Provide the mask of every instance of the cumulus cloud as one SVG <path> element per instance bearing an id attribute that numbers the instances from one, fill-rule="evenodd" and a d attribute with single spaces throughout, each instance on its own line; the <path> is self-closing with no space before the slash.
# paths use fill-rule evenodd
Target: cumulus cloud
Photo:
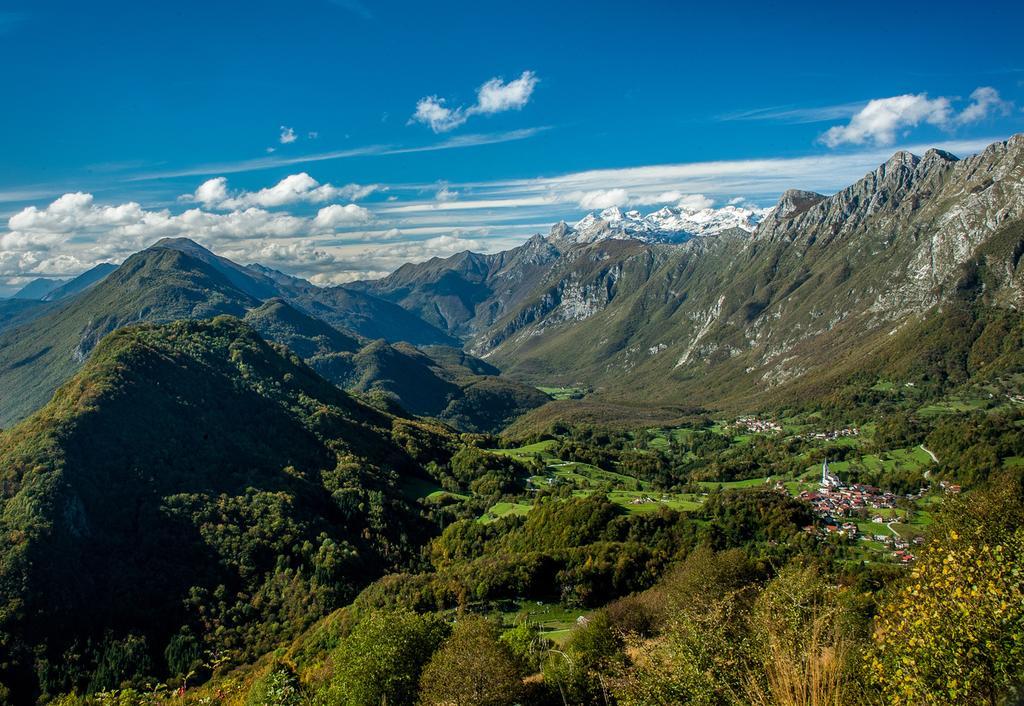
<path id="1" fill-rule="evenodd" d="M 627 205 L 629 198 L 628 192 L 624 189 L 620 188 L 599 190 L 584 192 L 578 196 L 578 204 L 580 208 L 588 210 L 609 208 Z"/>
<path id="2" fill-rule="evenodd" d="M 76 192 L 63 195 L 44 208 L 29 206 L 9 217 L 7 231 L 0 234 L 0 276 L 8 279 L 34 275 L 55 276 L 79 273 L 100 262 L 118 261 L 164 237 L 188 237 L 197 239 L 227 255 L 249 253 L 250 262 L 257 246 L 264 247 L 273 241 L 281 246 L 336 233 L 338 229 L 364 225 L 372 220 L 369 210 L 353 204 L 326 206 L 312 218 L 251 207 L 219 214 L 193 207 L 175 215 L 168 210 L 148 210 L 134 202 L 110 206 L 96 204 L 91 194 Z M 208 194 L 216 195 L 219 184 L 205 185 Z M 296 257 L 294 261 L 301 267 L 304 261 Z"/>
<path id="3" fill-rule="evenodd" d="M 320 209 L 314 219 L 314 223 L 318 228 L 333 229 L 369 223 L 373 219 L 369 210 L 354 204 L 343 205 L 335 204 Z"/>
<path id="4" fill-rule="evenodd" d="M 416 110 L 409 122 L 425 123 L 436 133 L 447 132 L 465 123 L 468 117 L 464 108 L 449 108 L 446 104 L 446 100 L 435 95 L 422 98 L 416 103 Z"/>
<path id="5" fill-rule="evenodd" d="M 955 121 L 959 126 L 982 120 L 993 114 L 1008 115 L 1012 109 L 1012 103 L 1001 98 L 997 90 L 991 87 L 978 87 L 970 95 L 971 102 L 961 113 L 956 116 Z"/>
<path id="6" fill-rule="evenodd" d="M 978 87 L 971 95 L 971 103 L 958 113 L 953 108 L 953 101 L 946 97 L 929 98 L 926 93 L 910 94 L 871 100 L 844 125 L 833 126 L 820 136 L 819 141 L 832 148 L 845 144 L 863 145 L 867 144 L 890 145 L 896 141 L 897 137 L 922 124 L 928 124 L 946 129 L 979 121 L 998 111 L 1006 111 L 1010 105 L 1002 100 L 996 90 L 990 87 Z"/>
<path id="7" fill-rule="evenodd" d="M 711 208 L 714 204 L 714 200 L 701 194 L 691 194 L 682 196 L 677 203 L 677 207 L 689 210 L 701 210 Z"/>
<path id="8" fill-rule="evenodd" d="M 639 193 L 631 195 L 628 200 L 627 204 L 633 206 L 664 205 L 673 205 L 678 208 L 689 210 L 699 210 L 710 208 L 714 205 L 714 200 L 702 194 L 689 194 L 676 190 L 670 190 L 654 194 Z"/>
<path id="9" fill-rule="evenodd" d="M 281 125 L 280 128 L 280 133 L 279 140 L 281 144 L 289 144 L 294 142 L 298 139 L 294 129 L 293 128 Z"/>
<path id="10" fill-rule="evenodd" d="M 539 80 L 533 71 L 524 71 L 520 77 L 506 83 L 500 78 L 493 78 L 483 84 L 478 90 L 476 105 L 470 109 L 470 113 L 490 114 L 512 110 L 520 110 L 528 103 Z"/>
<path id="11" fill-rule="evenodd" d="M 206 181 L 199 186 L 188 200 L 193 200 L 209 207 L 218 205 L 226 201 L 230 198 L 227 188 L 227 179 L 224 177 L 217 177 Z"/>
<path id="12" fill-rule="evenodd" d="M 415 111 L 408 123 L 421 123 L 427 125 L 436 133 L 449 131 L 462 125 L 473 115 L 489 115 L 512 110 L 520 110 L 527 105 L 539 80 L 533 71 L 524 71 L 519 78 L 506 82 L 500 77 L 491 78 L 477 89 L 477 101 L 469 107 L 450 107 L 445 99 L 434 95 L 422 98 L 417 102 Z"/>
<path id="13" fill-rule="evenodd" d="M 255 206 L 265 208 L 270 208 L 299 203 L 322 203 L 334 200 L 344 200 L 357 201 L 383 188 L 375 184 L 368 185 L 350 184 L 339 187 L 329 184 L 321 184 L 307 173 L 303 172 L 285 177 L 273 186 L 254 191 L 229 192 L 226 177 L 216 177 L 203 182 L 193 194 L 180 196 L 180 200 L 197 202 L 208 208 L 222 210 L 231 210 Z"/>
<path id="14" fill-rule="evenodd" d="M 951 115 L 951 105 L 949 99 L 942 97 L 931 99 L 923 94 L 905 95 L 873 100 L 851 118 L 850 122 L 846 125 L 832 127 L 821 136 L 821 141 L 829 147 L 835 147 L 844 144 L 859 144 L 872 143 L 886 145 L 894 143 L 898 133 L 908 128 L 915 127 L 923 122 L 938 126 L 948 125 Z"/>

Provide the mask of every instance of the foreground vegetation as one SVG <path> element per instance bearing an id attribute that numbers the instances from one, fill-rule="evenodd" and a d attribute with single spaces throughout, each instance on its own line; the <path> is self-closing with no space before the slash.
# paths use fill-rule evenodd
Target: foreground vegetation
<path id="1" fill-rule="evenodd" d="M 945 390 L 870 378 L 847 400 L 792 406 L 741 419 L 695 410 L 668 426 L 617 427 L 558 423 L 517 437 L 462 433 L 409 415 L 386 397 L 355 398 L 330 385 L 286 349 L 267 344 L 236 318 L 128 328 L 105 338 L 83 370 L 37 415 L 0 435 L 3 486 L 0 636 L 0 696 L 11 703 L 126 704 L 675 704 L 1013 703 L 1024 679 L 1022 546 L 1024 416 L 1010 377 L 974 381 Z M 888 492 L 893 503 L 835 518 L 823 515 L 800 494 L 817 490 L 824 461 L 842 481 Z M 911 547 L 910 559 L 892 550 L 896 539 Z M 828 531 L 837 520 L 853 525 L 857 532 Z"/>

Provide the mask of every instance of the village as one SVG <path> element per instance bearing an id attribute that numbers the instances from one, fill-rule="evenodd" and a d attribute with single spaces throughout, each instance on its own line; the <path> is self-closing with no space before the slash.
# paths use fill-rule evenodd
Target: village
<path id="1" fill-rule="evenodd" d="M 887 518 L 877 511 L 896 509 L 899 495 L 864 484 L 846 484 L 831 471 L 827 459 L 823 464 L 819 489 L 815 491 L 803 491 L 796 497 L 810 505 L 815 515 L 823 521 L 824 525 L 819 527 L 813 525 L 803 528 L 806 533 L 825 537 L 834 536 L 844 539 L 878 542 L 889 549 L 894 560 L 903 564 L 911 563 L 915 558 L 910 549 L 913 544 L 919 545 L 924 543 L 924 538 L 919 536 L 909 540 L 899 535 L 893 527 L 895 520 L 891 517 Z M 887 526 L 889 533 L 864 534 L 852 518 L 868 519 L 873 523 Z M 909 501 L 917 501 L 927 492 L 923 487 L 917 493 L 904 496 Z M 781 486 L 781 492 L 787 492 L 785 486 Z"/>

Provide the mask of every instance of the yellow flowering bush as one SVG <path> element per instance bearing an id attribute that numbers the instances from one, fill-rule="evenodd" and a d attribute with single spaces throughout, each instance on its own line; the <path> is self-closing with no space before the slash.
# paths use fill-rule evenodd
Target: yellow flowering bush
<path id="1" fill-rule="evenodd" d="M 998 703 L 1013 699 L 1024 680 L 1024 573 L 1021 566 L 1024 553 L 1024 528 L 1017 526 L 994 538 L 979 530 L 966 537 L 953 530 L 936 539 L 926 551 L 910 577 L 882 606 L 876 623 L 873 649 L 867 661 L 871 680 L 888 703 L 903 704 Z"/>

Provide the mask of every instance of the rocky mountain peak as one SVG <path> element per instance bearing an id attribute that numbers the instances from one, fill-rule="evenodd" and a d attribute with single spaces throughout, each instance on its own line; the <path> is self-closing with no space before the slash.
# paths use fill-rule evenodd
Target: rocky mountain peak
<path id="1" fill-rule="evenodd" d="M 879 169 L 890 170 L 895 168 L 904 167 L 915 168 L 919 162 L 921 158 L 906 150 L 901 150 L 894 153 Z"/>
<path id="2" fill-rule="evenodd" d="M 803 212 L 820 202 L 826 199 L 826 196 L 815 192 L 796 189 L 789 189 L 782 194 L 777 204 L 772 213 L 776 218 L 783 218 L 792 216 Z"/>
<path id="3" fill-rule="evenodd" d="M 932 148 L 926 151 L 921 161 L 923 163 L 951 163 L 959 161 L 958 157 L 946 151 L 934 148 Z"/>

